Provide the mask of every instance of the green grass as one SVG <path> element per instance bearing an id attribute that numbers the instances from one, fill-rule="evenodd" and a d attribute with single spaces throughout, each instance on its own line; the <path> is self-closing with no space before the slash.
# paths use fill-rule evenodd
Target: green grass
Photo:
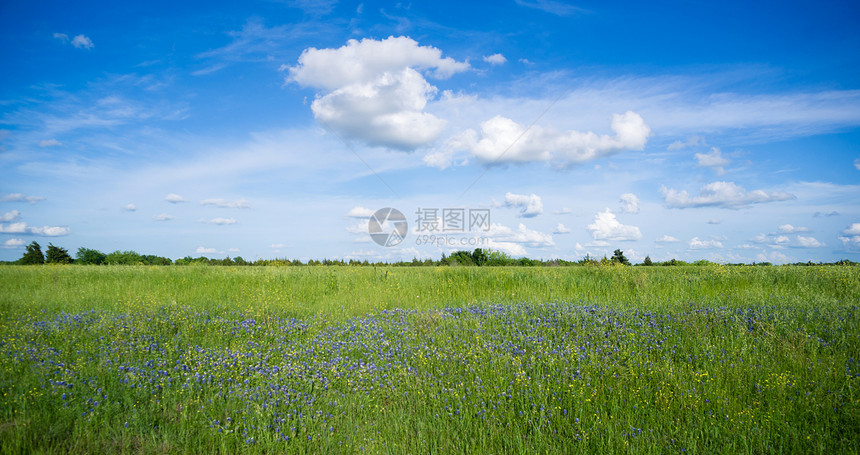
<path id="1" fill-rule="evenodd" d="M 858 453 L 860 447 L 860 270 L 850 267 L 338 268 L 102 267 L 0 267 L 0 453 L 62 452 L 189 453 L 460 453 Z"/>
<path id="2" fill-rule="evenodd" d="M 819 306 L 834 303 L 855 303 L 860 293 L 860 275 L 854 267 L 633 267 L 519 268 L 430 267 L 404 268 L 295 267 L 222 267 L 92 266 L 0 266 L 0 311 L 7 315 L 34 310 L 77 312 L 95 309 L 103 311 L 127 311 L 130 305 L 186 305 L 200 309 L 220 310 L 275 311 L 301 317 L 322 314 L 341 319 L 384 309 L 398 308 L 419 310 L 482 303 L 580 301 L 622 308 L 676 309 L 679 305 L 713 305 L 742 306 L 773 303 L 786 299 L 802 305 Z"/>

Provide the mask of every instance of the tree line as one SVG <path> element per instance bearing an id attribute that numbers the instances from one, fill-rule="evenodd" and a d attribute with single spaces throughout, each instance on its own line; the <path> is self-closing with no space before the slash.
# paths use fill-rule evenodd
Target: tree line
<path id="1" fill-rule="evenodd" d="M 443 253 L 439 260 L 414 258 L 410 261 L 387 262 L 350 259 L 311 259 L 304 262 L 297 259 L 259 259 L 248 261 L 239 256 L 233 258 L 213 259 L 201 256 L 196 258 L 189 256 L 174 260 L 164 257 L 140 254 L 134 251 L 115 251 L 108 254 L 95 249 L 80 247 L 72 258 L 67 249 L 49 244 L 43 254 L 40 243 L 33 241 L 25 249 L 23 256 L 16 261 L 5 263 L 26 265 L 41 264 L 118 265 L 176 265 L 249 266 L 392 266 L 396 267 L 417 266 L 527 266 L 535 267 L 548 266 L 706 266 L 717 264 L 704 259 L 691 262 L 674 259 L 663 261 L 652 261 L 648 255 L 639 264 L 632 264 L 620 249 L 616 249 L 611 257 L 594 258 L 588 255 L 577 261 L 558 259 L 543 260 L 526 258 L 514 258 L 501 251 L 477 248 L 471 252 L 463 250 L 447 255 Z M 790 265 L 810 266 L 817 265 L 859 265 L 857 263 L 845 259 L 830 263 L 799 262 Z M 753 262 L 752 264 L 736 263 L 725 265 L 736 266 L 742 265 L 771 266 L 770 262 Z"/>

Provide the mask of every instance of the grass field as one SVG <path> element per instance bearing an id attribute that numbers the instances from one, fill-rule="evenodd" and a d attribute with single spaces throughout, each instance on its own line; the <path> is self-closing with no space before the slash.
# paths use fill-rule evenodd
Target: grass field
<path id="1" fill-rule="evenodd" d="M 619 453 L 859 453 L 860 441 L 860 269 L 852 267 L 651 267 L 497 268 L 158 267 L 0 266 L 0 452 L 5 453 L 175 453 Z"/>

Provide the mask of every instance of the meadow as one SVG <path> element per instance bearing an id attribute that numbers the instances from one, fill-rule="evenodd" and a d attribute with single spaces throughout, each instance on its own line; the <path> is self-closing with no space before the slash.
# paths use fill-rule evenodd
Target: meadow
<path id="1" fill-rule="evenodd" d="M 0 278 L 0 453 L 847 453 L 860 451 L 860 267 L 554 267 L 532 268 L 445 267 L 409 268 L 292 267 L 2 266 Z"/>

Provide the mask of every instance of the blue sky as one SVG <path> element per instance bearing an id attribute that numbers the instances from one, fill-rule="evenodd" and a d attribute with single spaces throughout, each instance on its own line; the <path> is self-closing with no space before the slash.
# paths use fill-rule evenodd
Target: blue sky
<path id="1" fill-rule="evenodd" d="M 555 1 L 393 3 L 284 0 L 236 2 L 31 2 L 12 0 L 0 2 L 0 176 L 0 260 L 15 260 L 32 240 L 69 249 L 129 250 L 170 257 L 325 258 L 392 260 L 432 257 L 478 246 L 536 258 L 601 257 L 620 247 L 631 260 L 708 259 L 719 262 L 860 261 L 860 6 L 855 2 L 638 2 L 620 3 Z M 386 206 L 403 211 L 410 226 L 406 238 L 393 248 L 375 244 L 368 233 L 369 215 Z M 446 232 L 444 214 L 489 210 L 490 223 Z"/>

